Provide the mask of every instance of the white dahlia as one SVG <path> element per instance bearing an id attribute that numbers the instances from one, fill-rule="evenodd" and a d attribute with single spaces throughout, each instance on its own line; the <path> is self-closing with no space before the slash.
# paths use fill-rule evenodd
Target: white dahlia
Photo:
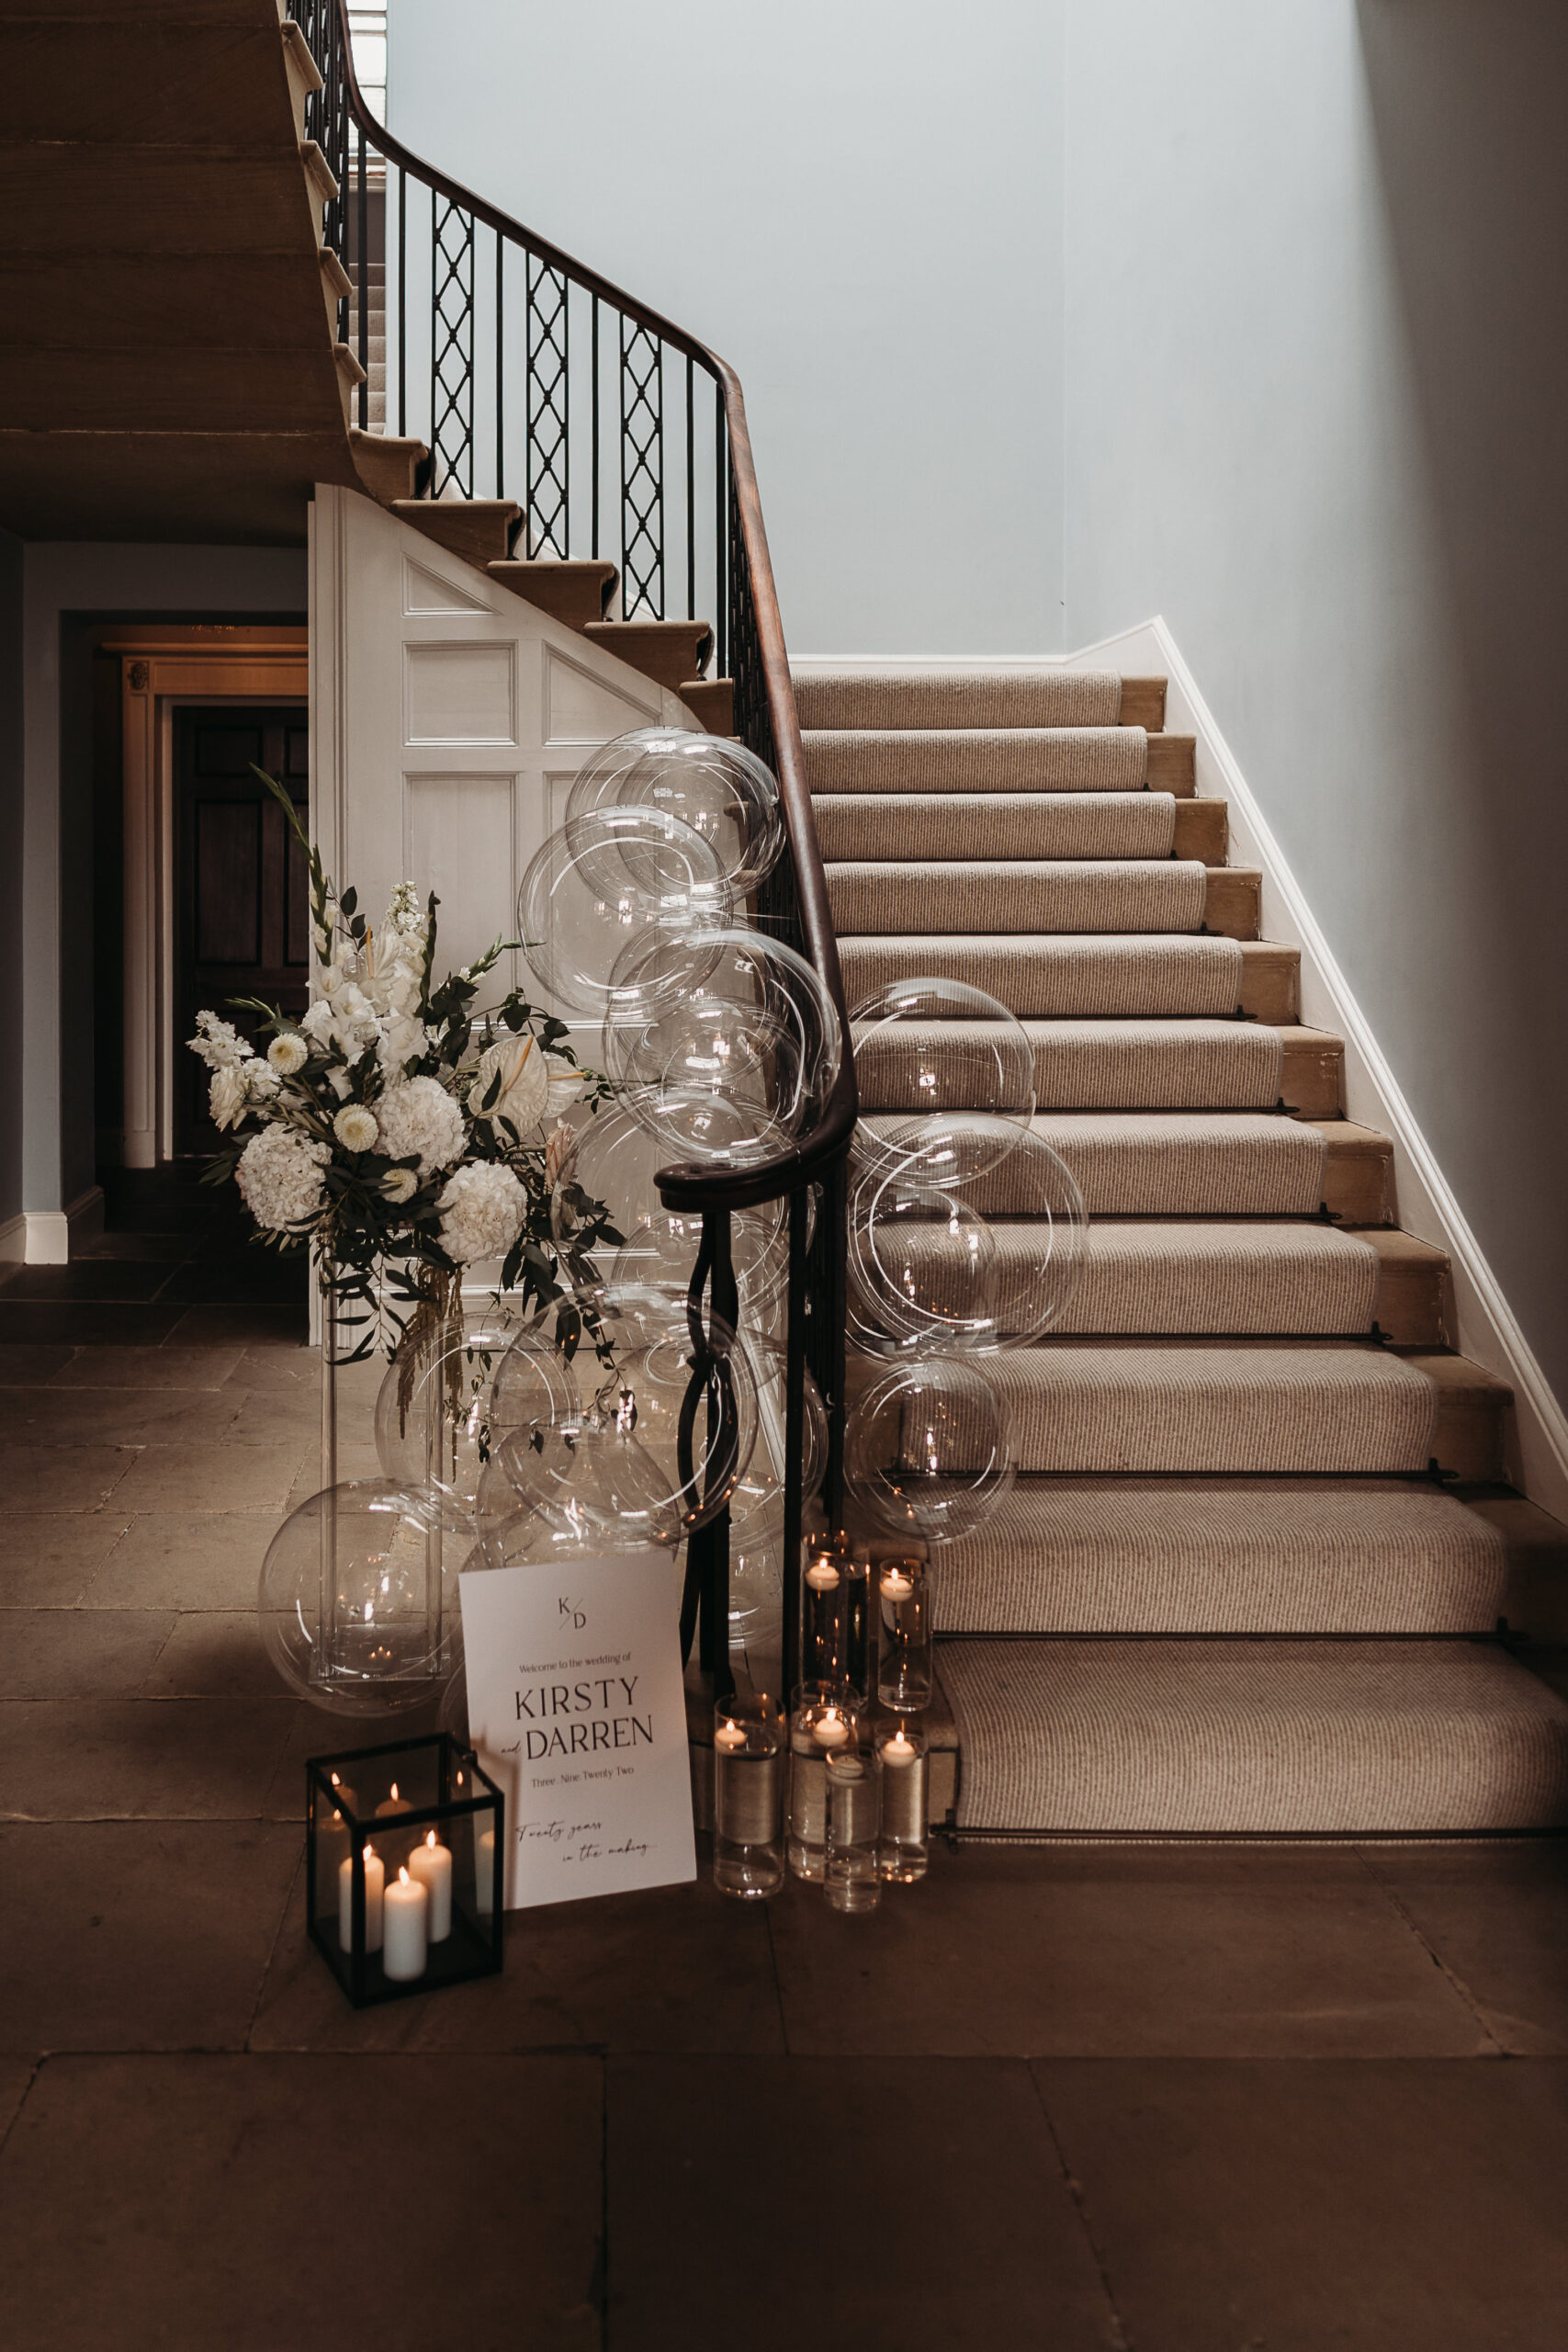
<path id="1" fill-rule="evenodd" d="M 522 1137 L 539 1125 L 545 1114 L 550 1084 L 542 1056 L 532 1035 L 508 1036 L 489 1046 L 479 1058 L 469 1099 L 470 1112 L 493 1123 L 505 1118 Z M 499 1080 L 494 1102 L 486 1099 Z"/>
<path id="2" fill-rule="evenodd" d="M 400 1204 L 408 1201 L 418 1188 L 418 1179 L 412 1170 L 405 1168 L 393 1168 L 383 1177 L 381 1187 L 383 1193 L 395 1204 Z"/>
<path id="3" fill-rule="evenodd" d="M 382 1152 L 392 1160 L 417 1155 L 421 1181 L 458 1160 L 465 1148 L 466 1132 L 460 1106 L 437 1080 L 425 1075 L 390 1086 L 380 1098 L 378 1109 Z"/>
<path id="4" fill-rule="evenodd" d="M 274 1071 L 281 1077 L 292 1076 L 302 1068 L 308 1057 L 309 1048 L 303 1036 L 296 1031 L 283 1032 L 274 1038 L 267 1050 L 267 1060 Z"/>
<path id="5" fill-rule="evenodd" d="M 457 1168 L 440 1195 L 436 1205 L 443 1211 L 440 1241 L 450 1257 L 463 1265 L 504 1257 L 522 1231 L 526 1199 L 521 1183 L 510 1170 L 496 1163 L 474 1162 Z"/>
<path id="6" fill-rule="evenodd" d="M 346 1150 L 355 1153 L 368 1152 L 376 1144 L 379 1131 L 376 1116 L 364 1104 L 348 1104 L 334 1116 L 333 1132 Z"/>
<path id="7" fill-rule="evenodd" d="M 321 1170 L 331 1156 L 329 1146 L 276 1125 L 265 1127 L 248 1142 L 235 1170 L 238 1189 L 259 1226 L 275 1231 L 292 1227 L 311 1217 L 321 1206 L 324 1192 Z"/>

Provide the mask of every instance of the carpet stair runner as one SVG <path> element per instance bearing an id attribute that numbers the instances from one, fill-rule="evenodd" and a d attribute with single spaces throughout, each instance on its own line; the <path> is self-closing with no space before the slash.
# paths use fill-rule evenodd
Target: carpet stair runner
<path id="1" fill-rule="evenodd" d="M 1036 1128 L 1068 1162 L 1093 1218 L 1083 1280 L 1068 1315 L 1043 1341 L 982 1361 L 1011 1407 L 1020 1477 L 993 1519 L 933 1560 L 939 1674 L 959 1738 L 957 1826 L 1005 1833 L 1181 1835 L 1494 1831 L 1568 1826 L 1568 1705 L 1498 1642 L 1524 1556 L 1559 1561 L 1564 1532 L 1522 1499 L 1469 1504 L 1436 1481 L 1500 1479 L 1507 1388 L 1443 1346 L 1444 1255 L 1393 1224 L 1390 1143 L 1340 1115 L 1340 1041 L 1298 1023 L 1295 952 L 1257 939 L 1258 876 L 1227 866 L 1224 803 L 1196 799 L 1192 739 L 1164 735 L 1164 681 L 996 667 L 936 673 L 796 671 L 797 707 L 851 1004 L 891 980 L 937 973 L 985 988 L 1022 1018 L 1035 1055 Z M 1006 1159 L 965 1194 L 993 1222 L 1002 1325 L 1021 1322 L 1035 1261 L 1023 1202 Z M 913 1055 L 886 1032 L 863 1070 L 863 1115 L 884 1129 L 916 1109 Z M 963 1061 L 976 1025 L 957 1022 L 919 1040 Z M 940 1226 L 907 1237 L 939 1276 L 947 1240 Z"/>

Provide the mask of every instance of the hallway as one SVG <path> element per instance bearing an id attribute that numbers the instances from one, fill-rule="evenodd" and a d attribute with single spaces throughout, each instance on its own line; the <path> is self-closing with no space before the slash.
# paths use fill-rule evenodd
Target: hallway
<path id="1" fill-rule="evenodd" d="M 615 2347 L 689 2346 L 700 2311 L 750 2345 L 1138 2346 L 1555 2347 L 1568 2295 L 1558 2187 L 1568 2161 L 1568 1872 L 1553 1842 L 965 1846 L 864 1920 L 837 1917 L 804 1884 L 750 1912 L 699 1884 L 513 1917 L 503 1977 L 355 2016 L 303 1940 L 301 1758 L 340 1743 L 335 1726 L 281 1694 L 256 1645 L 252 1607 L 261 1554 L 287 1503 L 315 1485 L 317 1393 L 296 1271 L 243 1247 L 227 1204 L 167 1181 L 119 1180 L 105 1239 L 70 1270 L 18 1270 L 0 1287 L 2 1872 L 0 2233 L 17 2340 L 64 2347 L 99 2339 L 110 2308 L 117 2352 L 166 2345 Z"/>

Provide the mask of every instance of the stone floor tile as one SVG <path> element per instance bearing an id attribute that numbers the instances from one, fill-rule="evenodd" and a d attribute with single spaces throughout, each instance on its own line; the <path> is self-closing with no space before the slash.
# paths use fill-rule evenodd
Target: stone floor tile
<path id="1" fill-rule="evenodd" d="M 222 2346 L 222 2352 L 491 2352 L 523 2344 L 545 2352 L 600 2352 L 602 2064 L 583 2057 L 243 2057 L 212 2056 L 53 2057 L 39 2072 L 0 2161 L 0 2251 L 8 2281 L 6 2331 L 29 2351 L 100 2345 L 129 2352 Z"/>
<path id="2" fill-rule="evenodd" d="M 0 1510 L 0 1600 L 12 1607 L 67 1608 L 78 1602 L 130 1523 L 130 1515 L 114 1510 L 112 1503 L 101 1509 L 73 1513 Z"/>
<path id="3" fill-rule="evenodd" d="M 249 1347 L 243 1350 L 226 1384 L 247 1391 L 275 1389 L 289 1393 L 304 1393 L 319 1398 L 321 1376 L 320 1351 L 307 1346 Z"/>
<path id="4" fill-rule="evenodd" d="M 18 2112 L 37 2070 L 37 2061 L 29 2057 L 10 2059 L 0 2057 L 0 2148 Z"/>
<path id="5" fill-rule="evenodd" d="M 303 1389 L 268 1387 L 245 1393 L 233 1385 L 222 1392 L 226 1399 L 232 1399 L 236 1408 L 222 1434 L 225 1445 L 288 1443 L 298 1451 L 321 1438 L 321 1404 L 319 1381 Z"/>
<path id="6" fill-rule="evenodd" d="M 131 1450 L 99 1444 L 72 1447 L 0 1444 L 0 1523 L 13 1512 L 85 1512 L 97 1510 L 125 1479 L 137 1457 Z"/>
<path id="7" fill-rule="evenodd" d="M 5 1285 L 6 1301 L 63 1302 L 126 1302 L 136 1304 L 152 1302 L 171 1277 L 167 1265 L 89 1257 L 76 1257 L 65 1265 L 21 1265 Z"/>
<path id="8" fill-rule="evenodd" d="M 1568 2065 L 1551 2060 L 1210 2061 L 1035 2061 L 1034 2071 L 1130 2341 L 1140 2347 L 1267 2347 L 1273 2352 L 1561 2352 L 1568 2311 L 1568 2238 L 1562 2226 L 1562 2184 L 1568 2168 Z"/>
<path id="9" fill-rule="evenodd" d="M 131 1385 L 96 1388 L 53 1385 L 28 1391 L 0 1391 L 0 1442 L 77 1446 L 85 1444 L 140 1445 L 174 1440 L 182 1443 L 213 1444 L 230 1433 L 241 1409 L 234 1392 L 221 1388 L 188 1389 Z"/>
<path id="10" fill-rule="evenodd" d="M 304 1346 L 308 1337 L 308 1314 L 304 1306 L 261 1304 L 209 1304 L 166 1310 L 176 1317 L 165 1335 L 175 1344 L 209 1346 L 237 1343 L 245 1348 L 271 1345 Z"/>
<path id="11" fill-rule="evenodd" d="M 116 1231 L 107 1231 L 80 1245 L 73 1243 L 73 1257 L 80 1259 L 136 1261 L 169 1264 L 183 1263 L 192 1253 L 192 1235 L 188 1232 Z"/>
<path id="12" fill-rule="evenodd" d="M 236 1254 L 220 1240 L 204 1249 L 177 1267 L 164 1270 L 164 1278 L 157 1294 L 160 1299 L 192 1306 L 209 1304 L 276 1304 L 303 1309 L 308 1272 L 301 1261 L 280 1261 L 274 1253 L 258 1250 Z"/>
<path id="13" fill-rule="evenodd" d="M 0 1702 L 0 1812 L 6 1817 L 40 1821 L 158 1819 L 271 1819 L 266 1798 L 293 1729 L 293 1703 L 285 1699 L 231 1699 Z"/>
<path id="14" fill-rule="evenodd" d="M 682 2352 L 712 2334 L 758 2352 L 798 2352 L 802 2346 L 933 2352 L 1015 2345 L 1069 2352 L 1122 2342 L 1025 2064 L 1009 2061 L 619 2057 L 607 2061 L 608 2341 L 616 2352 Z"/>
<path id="15" fill-rule="evenodd" d="M 62 1375 L 78 1351 L 68 1345 L 0 1343 L 0 1388 L 29 1388 L 43 1385 Z"/>
<path id="16" fill-rule="evenodd" d="M 98 1344 L 157 1345 L 193 1312 L 175 1305 L 99 1302 L 57 1302 L 14 1299 L 0 1291 L 0 1344 L 43 1343 L 63 1345 Z"/>
<path id="17" fill-rule="evenodd" d="M 73 1351 L 65 1365 L 51 1377 L 51 1387 L 81 1387 L 102 1389 L 123 1387 L 198 1390 L 223 1388 L 243 1358 L 243 1351 L 234 1344 L 227 1347 L 186 1347 L 174 1344 L 145 1348 L 84 1348 Z"/>
<path id="18" fill-rule="evenodd" d="M 790 2049 L 802 2052 L 1242 2054 L 1468 2053 L 1490 2047 L 1483 2029 L 1349 1849 L 1301 1847 L 1171 1847 L 1075 1844 L 1036 1848 L 935 1845 L 925 1882 L 887 1891 L 873 1917 L 845 1919 L 797 1881 L 769 1908 Z"/>
<path id="19" fill-rule="evenodd" d="M 730 1904 L 704 1874 L 698 1883 L 509 1914 L 503 1973 L 429 1996 L 354 2012 L 306 1937 L 304 1883 L 297 1884 L 257 2014 L 253 2049 L 455 2050 L 600 2049 L 613 2052 L 783 2053 L 784 2044 L 766 1921 L 758 1906 Z"/>
<path id="20" fill-rule="evenodd" d="M 129 1510 L 175 1512 L 186 1510 L 198 1498 L 210 1510 L 222 1511 L 283 1508 L 299 1464 L 300 1449 L 297 1443 L 227 1446 L 150 1442 L 136 1456 L 118 1498 Z"/>
<path id="21" fill-rule="evenodd" d="M 145 1697 L 227 1696 L 277 1696 L 284 1688 L 262 1645 L 254 1606 L 225 1611 L 199 1610 L 175 1616 L 168 1639 L 138 1692 Z"/>
<path id="22" fill-rule="evenodd" d="M 243 2048 L 300 1856 L 300 1836 L 291 1826 L 204 1822 L 17 1824 L 0 1827 L 0 1871 L 7 1893 L 0 1913 L 0 2046 L 18 2052 Z"/>
<path id="23" fill-rule="evenodd" d="M 124 1515 L 124 1534 L 86 1588 L 83 1604 L 90 1609 L 162 1608 L 175 1611 L 254 1610 L 261 1564 L 282 1514 L 277 1508 L 253 1510 L 155 1511 Z"/>
<path id="24" fill-rule="evenodd" d="M 1461 1983 L 1502 2049 L 1517 2053 L 1568 2055 L 1568 1840 L 1377 1847 L 1362 1849 L 1368 1866 L 1405 1909 L 1446 1971 Z"/>
<path id="25" fill-rule="evenodd" d="M 169 1611 L 115 1612 L 75 1609 L 0 1608 L 0 1699 L 127 1697 L 138 1694 L 164 1646 L 175 1623 Z"/>

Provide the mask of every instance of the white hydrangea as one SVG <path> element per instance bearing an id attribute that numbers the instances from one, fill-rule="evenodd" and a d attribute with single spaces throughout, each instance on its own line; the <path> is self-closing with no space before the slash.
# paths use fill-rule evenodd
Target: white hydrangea
<path id="1" fill-rule="evenodd" d="M 457 1169 L 437 1200 L 443 1215 L 440 1235 L 443 1248 L 458 1263 L 467 1264 L 504 1257 L 521 1233 L 526 1201 L 522 1185 L 510 1169 L 497 1163 L 471 1162 Z"/>
<path id="2" fill-rule="evenodd" d="M 309 1048 L 302 1035 L 291 1031 L 280 1034 L 273 1039 L 267 1049 L 267 1060 L 273 1069 L 281 1077 L 292 1076 L 301 1069 L 308 1057 Z"/>
<path id="3" fill-rule="evenodd" d="M 376 1144 L 379 1131 L 376 1116 L 364 1104 L 349 1104 L 336 1114 L 333 1121 L 333 1130 L 340 1143 L 349 1151 L 358 1153 L 369 1151 Z"/>
<path id="4" fill-rule="evenodd" d="M 378 1112 L 382 1150 L 390 1160 L 405 1159 L 417 1154 L 421 1181 L 458 1160 L 466 1146 L 466 1133 L 462 1112 L 457 1102 L 434 1078 L 418 1077 L 389 1087 L 379 1100 Z"/>
<path id="5" fill-rule="evenodd" d="M 522 1136 L 540 1124 L 546 1113 L 549 1084 L 543 1056 L 531 1035 L 507 1036 L 488 1047 L 479 1057 L 469 1099 L 470 1113 L 493 1123 L 505 1117 Z M 497 1078 L 500 1083 L 495 1101 L 487 1105 L 487 1097 Z"/>
<path id="6" fill-rule="evenodd" d="M 313 1216 L 321 1207 L 324 1193 L 321 1168 L 331 1158 L 330 1147 L 279 1124 L 265 1126 L 246 1144 L 235 1171 L 237 1184 L 249 1210 L 262 1227 L 276 1231 L 293 1227 Z"/>

